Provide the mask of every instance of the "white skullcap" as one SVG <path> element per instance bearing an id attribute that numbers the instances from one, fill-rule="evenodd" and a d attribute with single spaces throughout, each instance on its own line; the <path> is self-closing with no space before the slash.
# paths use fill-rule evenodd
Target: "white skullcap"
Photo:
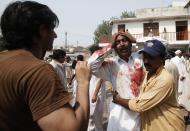
<path id="1" fill-rule="evenodd" d="M 177 55 L 182 53 L 181 50 L 176 50 L 175 53 Z"/>

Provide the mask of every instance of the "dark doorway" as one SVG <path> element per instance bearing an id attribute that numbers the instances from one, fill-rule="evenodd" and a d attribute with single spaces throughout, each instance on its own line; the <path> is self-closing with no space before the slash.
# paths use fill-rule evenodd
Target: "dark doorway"
<path id="1" fill-rule="evenodd" d="M 121 32 L 125 32 L 125 24 L 120 24 L 122 25 L 118 25 L 118 33 L 120 31 Z"/>
<path id="2" fill-rule="evenodd" d="M 145 23 L 143 24 L 144 32 L 144 36 L 159 36 L 159 23 Z"/>
<path id="3" fill-rule="evenodd" d="M 176 21 L 176 40 L 188 40 L 188 28 L 187 21 Z"/>

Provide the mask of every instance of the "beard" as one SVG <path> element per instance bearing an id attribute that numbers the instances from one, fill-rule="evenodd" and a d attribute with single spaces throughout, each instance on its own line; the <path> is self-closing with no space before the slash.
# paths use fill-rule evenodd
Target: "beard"
<path id="1" fill-rule="evenodd" d="M 156 71 L 157 70 L 148 64 L 144 64 L 144 65 L 146 69 L 147 72 L 148 70 L 149 74 L 154 74 Z"/>
<path id="2" fill-rule="evenodd" d="M 124 46 L 123 47 L 116 49 L 119 51 L 117 52 L 126 53 L 131 52 L 132 46 Z"/>
<path id="3" fill-rule="evenodd" d="M 116 51 L 120 58 L 125 59 L 123 60 L 128 61 L 129 56 L 130 58 L 131 52 L 131 46 L 124 46 L 126 47 L 117 48 Z"/>

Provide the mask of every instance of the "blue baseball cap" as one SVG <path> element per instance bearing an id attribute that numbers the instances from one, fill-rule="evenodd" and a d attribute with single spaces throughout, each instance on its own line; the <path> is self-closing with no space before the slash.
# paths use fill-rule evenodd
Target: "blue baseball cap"
<path id="1" fill-rule="evenodd" d="M 143 53 L 144 52 L 151 56 L 155 57 L 161 55 L 161 56 L 165 56 L 166 52 L 166 49 L 164 45 L 161 41 L 154 39 L 156 40 L 149 40 L 144 43 L 144 48 L 143 49 L 139 51 L 139 53 Z"/>

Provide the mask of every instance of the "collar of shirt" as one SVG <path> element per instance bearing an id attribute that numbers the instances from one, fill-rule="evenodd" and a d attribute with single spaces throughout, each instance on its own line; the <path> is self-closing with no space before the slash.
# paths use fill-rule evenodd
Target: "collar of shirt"
<path id="1" fill-rule="evenodd" d="M 51 61 L 59 66 L 63 67 L 63 64 L 55 60 L 53 60 Z"/>
<path id="2" fill-rule="evenodd" d="M 117 62 L 120 63 L 127 63 L 127 64 L 132 62 L 133 61 L 133 57 L 132 54 L 129 58 L 128 62 L 127 62 L 119 57 L 118 55 L 116 58 Z"/>

